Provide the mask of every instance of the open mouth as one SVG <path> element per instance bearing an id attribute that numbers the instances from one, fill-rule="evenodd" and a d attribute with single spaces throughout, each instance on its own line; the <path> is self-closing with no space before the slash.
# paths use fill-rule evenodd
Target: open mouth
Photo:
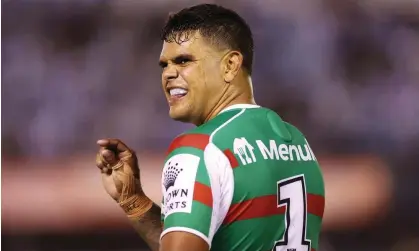
<path id="1" fill-rule="evenodd" d="M 182 98 L 188 94 L 188 90 L 183 88 L 181 88 L 175 87 L 177 88 L 173 88 L 169 89 L 169 93 L 171 98 L 178 99 Z"/>

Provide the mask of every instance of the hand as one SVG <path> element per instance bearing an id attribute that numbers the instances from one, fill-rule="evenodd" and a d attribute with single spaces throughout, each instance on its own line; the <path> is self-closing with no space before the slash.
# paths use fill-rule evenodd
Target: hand
<path id="1" fill-rule="evenodd" d="M 128 216 L 133 218 L 140 217 L 152 207 L 153 203 L 143 192 L 140 181 L 140 171 L 138 165 L 138 161 L 135 153 L 121 141 L 117 139 L 102 139 L 96 143 L 101 147 L 96 157 L 96 165 L 101 170 L 102 176 L 102 181 L 105 189 L 110 196 L 119 203 Z"/>
<path id="2" fill-rule="evenodd" d="M 97 142 L 100 148 L 96 158 L 96 165 L 101 171 L 103 184 L 106 191 L 112 198 L 118 202 L 120 202 L 137 193 L 142 193 L 139 172 L 138 161 L 135 153 L 121 141 L 117 139 L 102 139 Z"/>

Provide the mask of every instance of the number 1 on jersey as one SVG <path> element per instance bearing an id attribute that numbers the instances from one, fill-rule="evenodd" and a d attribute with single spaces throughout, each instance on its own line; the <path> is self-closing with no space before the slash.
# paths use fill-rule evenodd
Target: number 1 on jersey
<path id="1" fill-rule="evenodd" d="M 310 251 L 311 247 L 311 241 L 306 238 L 307 220 L 307 197 L 304 174 L 278 181 L 277 184 L 277 191 L 278 207 L 284 206 L 286 207 L 285 218 L 285 230 L 282 239 L 276 242 L 273 251 Z"/>

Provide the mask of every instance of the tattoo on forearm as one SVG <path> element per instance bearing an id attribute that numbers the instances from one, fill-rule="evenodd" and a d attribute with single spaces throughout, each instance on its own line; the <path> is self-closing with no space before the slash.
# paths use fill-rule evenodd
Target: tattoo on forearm
<path id="1" fill-rule="evenodd" d="M 162 231 L 161 216 L 161 211 L 160 207 L 153 203 L 153 205 L 150 210 L 146 213 L 140 218 L 136 219 L 131 218 L 130 221 L 134 228 L 141 237 L 148 245 L 152 251 L 159 251 L 159 244 L 160 236 Z"/>

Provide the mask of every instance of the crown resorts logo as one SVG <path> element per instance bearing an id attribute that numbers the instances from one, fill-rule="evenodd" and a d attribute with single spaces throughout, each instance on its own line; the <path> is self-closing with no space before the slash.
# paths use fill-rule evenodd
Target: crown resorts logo
<path id="1" fill-rule="evenodd" d="M 164 180 L 163 184 L 166 190 L 167 191 L 170 187 L 174 186 L 176 180 L 179 174 L 179 173 L 183 171 L 183 169 L 178 167 L 178 163 L 175 163 L 173 166 L 170 161 L 168 164 L 168 166 L 169 166 L 164 173 Z"/>
<path id="2" fill-rule="evenodd" d="M 170 158 L 165 164 L 162 176 L 162 188 L 163 192 L 162 211 L 165 217 L 173 213 L 180 212 L 187 213 L 191 213 L 192 208 L 195 183 L 200 160 L 200 158 L 191 154 L 181 153 Z"/>

